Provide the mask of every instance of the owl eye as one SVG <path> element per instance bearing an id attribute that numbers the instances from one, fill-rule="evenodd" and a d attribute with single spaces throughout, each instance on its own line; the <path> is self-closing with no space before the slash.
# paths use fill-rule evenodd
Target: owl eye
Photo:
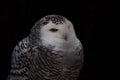
<path id="1" fill-rule="evenodd" d="M 55 28 L 51 28 L 50 31 L 53 32 L 57 32 L 59 30 Z"/>

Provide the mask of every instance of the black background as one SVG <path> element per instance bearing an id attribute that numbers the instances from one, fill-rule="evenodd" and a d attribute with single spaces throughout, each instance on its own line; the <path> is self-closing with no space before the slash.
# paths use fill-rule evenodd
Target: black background
<path id="1" fill-rule="evenodd" d="M 36 21 L 40 19 L 40 18 L 50 14 L 59 14 L 64 16 L 70 20 L 73 24 L 75 28 L 76 33 L 78 37 L 81 41 L 83 45 L 84 49 L 85 59 L 83 68 L 81 72 L 80 79 L 83 80 L 98 80 L 97 73 L 98 72 L 97 67 L 97 59 L 96 40 L 96 29 L 102 25 L 106 21 L 103 19 L 107 19 L 104 16 L 107 14 L 108 17 L 110 15 L 105 12 L 109 11 L 110 7 L 105 5 L 107 4 L 102 0 L 98 0 L 92 1 L 94 0 L 87 1 L 89 0 L 75 1 L 62 1 L 58 0 L 54 1 L 30 0 L 22 0 L 8 1 L 4 0 L 1 4 L 0 21 L 2 25 L 3 26 L 0 26 L 1 37 L 0 40 L 1 40 L 0 45 L 1 48 L 0 49 L 1 50 L 0 55 L 1 53 L 0 60 L 1 67 L 0 70 L 0 80 L 6 80 L 7 76 L 9 72 L 10 66 L 11 54 L 16 44 L 22 39 L 28 35 L 30 30 Z M 102 18 L 102 22 L 101 20 Z"/>

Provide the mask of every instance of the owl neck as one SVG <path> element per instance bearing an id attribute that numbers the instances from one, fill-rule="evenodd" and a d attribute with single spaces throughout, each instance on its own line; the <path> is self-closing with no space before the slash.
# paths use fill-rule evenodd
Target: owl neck
<path id="1" fill-rule="evenodd" d="M 55 38 L 54 39 L 52 38 L 46 39 L 42 39 L 42 45 L 46 47 L 51 46 L 55 47 L 54 48 L 54 50 L 59 51 L 59 50 L 66 51 L 69 49 L 75 48 L 74 47 L 79 45 L 80 43 L 79 39 L 76 37 L 72 38 L 67 40 Z"/>

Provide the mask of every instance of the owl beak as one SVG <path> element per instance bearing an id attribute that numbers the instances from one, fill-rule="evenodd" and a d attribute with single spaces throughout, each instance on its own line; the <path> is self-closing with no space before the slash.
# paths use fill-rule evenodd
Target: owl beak
<path id="1" fill-rule="evenodd" d="M 67 35 L 64 35 L 64 39 L 67 40 L 68 39 Z"/>

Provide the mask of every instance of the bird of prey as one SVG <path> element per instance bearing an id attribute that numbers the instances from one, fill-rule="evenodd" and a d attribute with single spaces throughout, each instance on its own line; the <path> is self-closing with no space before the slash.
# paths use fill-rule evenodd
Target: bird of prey
<path id="1" fill-rule="evenodd" d="M 75 32 L 73 24 L 66 18 L 60 15 L 47 15 L 36 22 L 32 28 L 29 35 L 18 43 L 14 49 L 13 54 L 12 52 L 11 65 L 10 73 L 8 76 L 7 80 L 77 80 L 80 72 L 83 65 L 84 58 L 83 49 L 82 45 L 80 41 L 77 37 Z"/>

